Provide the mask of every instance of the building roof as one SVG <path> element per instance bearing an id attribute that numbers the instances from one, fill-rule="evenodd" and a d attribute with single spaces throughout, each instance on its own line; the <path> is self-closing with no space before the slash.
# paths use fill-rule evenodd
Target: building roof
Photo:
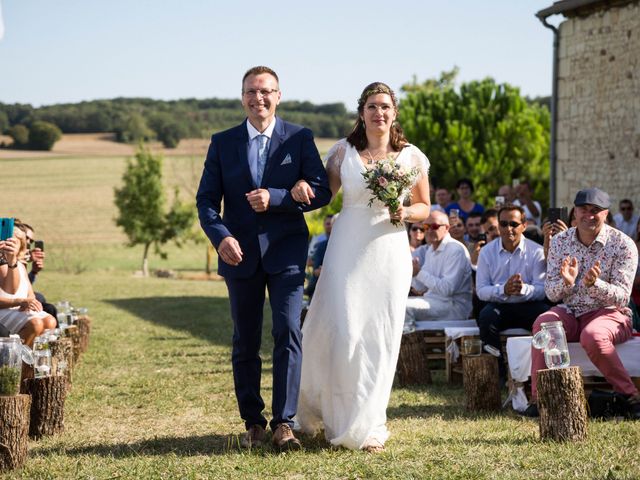
<path id="1" fill-rule="evenodd" d="M 537 12 L 536 16 L 541 19 L 557 14 L 561 14 L 566 17 L 570 17 L 582 15 L 587 15 L 599 10 L 604 10 L 616 6 L 637 2 L 639 0 L 558 0 L 551 6 Z"/>

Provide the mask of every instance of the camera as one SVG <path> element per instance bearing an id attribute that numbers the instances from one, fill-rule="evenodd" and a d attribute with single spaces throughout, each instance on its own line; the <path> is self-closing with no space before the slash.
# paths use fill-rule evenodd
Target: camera
<path id="1" fill-rule="evenodd" d="M 484 241 L 486 244 L 487 240 L 487 237 L 485 233 L 479 233 L 477 237 L 477 242 L 479 242 Z"/>

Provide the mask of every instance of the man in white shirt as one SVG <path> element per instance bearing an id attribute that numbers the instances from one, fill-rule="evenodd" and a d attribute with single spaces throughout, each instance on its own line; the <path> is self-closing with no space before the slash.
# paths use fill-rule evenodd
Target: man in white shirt
<path id="1" fill-rule="evenodd" d="M 637 241 L 636 234 L 637 226 L 640 216 L 640 215 L 633 215 L 634 207 L 632 201 L 629 199 L 624 199 L 619 202 L 619 213 L 614 215 L 615 227 L 633 239 Z"/>
<path id="2" fill-rule="evenodd" d="M 446 214 L 438 211 L 432 211 L 425 223 L 425 234 L 429 246 L 425 254 L 424 263 L 420 266 L 414 265 L 414 277 L 412 281 L 412 286 L 416 291 L 421 292 L 422 296 L 408 298 L 405 321 L 409 323 L 424 320 L 439 320 L 464 319 L 468 318 L 472 308 L 471 301 L 472 288 L 471 281 L 471 265 L 467 248 L 460 242 L 452 238 L 449 233 L 449 220 Z"/>
<path id="3" fill-rule="evenodd" d="M 525 214 L 521 206 L 508 205 L 500 209 L 498 214 L 500 239 L 487 244 L 480 252 L 477 265 L 476 290 L 479 299 L 487 303 L 481 310 L 477 320 L 480 330 L 480 336 L 484 344 L 490 345 L 500 351 L 500 331 L 511 328 L 522 328 L 530 331 L 537 316 L 548 310 L 550 306 L 545 300 L 544 286 L 546 265 L 542 246 L 522 236 L 526 226 Z M 499 361 L 501 379 L 506 378 L 506 368 L 500 356 Z"/>

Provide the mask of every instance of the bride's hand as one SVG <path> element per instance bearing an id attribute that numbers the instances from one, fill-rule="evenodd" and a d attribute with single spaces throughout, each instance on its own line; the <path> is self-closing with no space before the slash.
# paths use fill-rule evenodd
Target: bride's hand
<path id="1" fill-rule="evenodd" d="M 310 186 L 305 180 L 301 179 L 294 186 L 290 191 L 293 199 L 299 203 L 304 203 L 310 206 L 311 199 L 316 198 L 312 188 Z"/>
<path id="2" fill-rule="evenodd" d="M 389 208 L 389 213 L 391 220 L 404 221 L 410 216 L 410 212 L 409 208 L 405 208 L 404 206 L 400 205 L 396 212 L 392 212 Z"/>

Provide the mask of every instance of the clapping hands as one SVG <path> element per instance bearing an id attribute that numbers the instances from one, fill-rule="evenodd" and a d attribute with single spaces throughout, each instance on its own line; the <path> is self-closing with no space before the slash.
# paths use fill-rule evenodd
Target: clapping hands
<path id="1" fill-rule="evenodd" d="M 579 271 L 579 265 L 576 257 L 566 257 L 561 265 L 560 274 L 564 281 L 566 286 L 573 286 L 578 275 Z M 582 280 L 582 285 L 588 288 L 594 285 L 601 272 L 601 266 L 600 261 L 596 261 L 592 267 L 587 271 Z"/>
<path id="2" fill-rule="evenodd" d="M 522 295 L 523 281 L 521 275 L 518 273 L 511 276 L 507 281 L 504 286 L 504 293 L 509 296 L 514 295 Z"/>

